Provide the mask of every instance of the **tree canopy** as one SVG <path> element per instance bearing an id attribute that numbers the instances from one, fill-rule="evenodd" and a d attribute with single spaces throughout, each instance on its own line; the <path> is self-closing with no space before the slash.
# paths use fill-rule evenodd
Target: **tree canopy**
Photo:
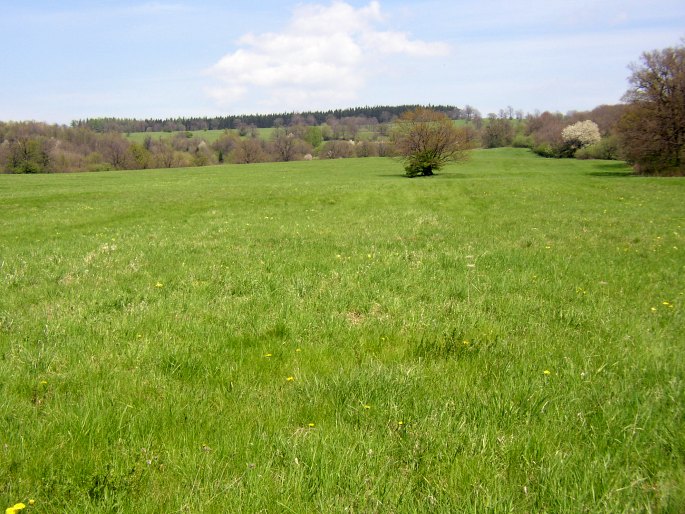
<path id="1" fill-rule="evenodd" d="M 623 97 L 629 104 L 629 108 L 619 124 L 619 131 L 626 159 L 633 164 L 639 172 L 647 174 L 685 174 L 685 46 L 679 46 L 643 53 L 640 64 L 632 65 L 632 74 L 629 79 L 631 87 Z"/>

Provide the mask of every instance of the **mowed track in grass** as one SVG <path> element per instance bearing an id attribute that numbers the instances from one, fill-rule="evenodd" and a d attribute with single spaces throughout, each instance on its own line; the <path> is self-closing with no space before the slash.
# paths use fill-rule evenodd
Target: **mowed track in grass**
<path id="1" fill-rule="evenodd" d="M 46 176 L 0 176 L 0 500 L 8 506 L 33 498 L 35 512 L 481 512 L 682 512 L 685 508 L 685 327 L 685 180 L 638 178 L 620 163 L 541 159 L 522 149 L 475 151 L 471 160 L 428 179 L 403 179 L 401 163 L 388 159 L 360 159 Z"/>

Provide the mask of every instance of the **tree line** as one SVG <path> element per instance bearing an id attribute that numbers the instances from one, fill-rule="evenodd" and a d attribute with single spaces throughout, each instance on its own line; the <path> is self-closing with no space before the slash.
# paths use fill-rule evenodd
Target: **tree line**
<path id="1" fill-rule="evenodd" d="M 389 122 L 406 112 L 424 106 L 412 105 L 389 106 L 369 106 L 316 111 L 263 114 L 247 114 L 236 116 L 196 117 L 182 117 L 162 119 L 100 118 L 94 118 L 82 120 L 73 120 L 71 127 L 86 127 L 98 132 L 167 132 L 209 130 L 240 129 L 244 127 L 267 128 L 302 124 L 311 125 L 320 125 L 331 119 L 339 119 L 353 117 L 375 118 L 379 123 Z M 472 114 L 474 109 L 468 106 L 463 109 L 449 105 L 429 105 L 428 108 L 446 114 L 453 119 L 465 119 Z"/>
<path id="2" fill-rule="evenodd" d="M 292 117 L 289 125 L 278 123 L 263 138 L 255 125 L 240 125 L 235 129 L 226 129 L 212 142 L 190 131 L 181 131 L 162 136 L 147 135 L 141 142 L 134 142 L 120 132 L 99 132 L 87 126 L 70 127 L 32 122 L 0 123 L 0 171 L 7 173 L 52 173 L 80 171 L 185 167 L 227 163 L 240 164 L 273 161 L 288 161 L 313 158 L 326 159 L 357 157 L 394 156 L 397 152 L 395 134 L 407 114 L 419 111 L 440 114 L 440 119 L 455 123 L 447 113 L 425 108 L 406 111 L 398 118 L 391 115 L 383 122 L 363 116 L 328 117 L 321 125 L 312 125 L 304 118 Z M 598 119 L 607 134 L 612 132 L 616 118 L 606 113 L 618 112 L 618 107 L 604 106 L 591 112 L 568 115 L 545 113 L 510 119 L 504 110 L 499 117 L 493 114 L 484 120 L 478 112 L 473 113 L 470 120 L 460 122 L 471 147 L 527 146 L 544 155 L 540 149 L 555 144 L 563 128 L 577 119 Z M 603 158 L 616 157 L 607 153 Z"/>
<path id="3" fill-rule="evenodd" d="M 33 122 L 0 123 L 0 171 L 6 173 L 29 173 L 184 167 L 223 163 L 247 163 L 273 161 L 404 155 L 414 142 L 396 136 L 409 126 L 413 135 L 425 129 L 426 141 L 434 142 L 432 128 L 440 126 L 444 137 L 459 143 L 452 155 L 462 155 L 461 149 L 474 147 L 493 148 L 504 146 L 525 147 L 544 157 L 569 158 L 624 159 L 641 174 L 685 175 L 685 49 L 683 45 L 644 53 L 640 63 L 633 66 L 623 104 L 600 106 L 590 111 L 561 114 L 549 112 L 526 114 L 509 106 L 485 117 L 474 107 L 436 106 L 377 106 L 320 112 L 246 116 L 239 119 L 221 118 L 198 118 L 157 121 L 169 130 L 174 122 L 184 129 L 164 137 L 148 135 L 142 143 L 130 141 L 124 134 L 141 128 L 156 129 L 155 120 L 128 120 L 105 118 L 73 122 L 71 127 Z M 422 159 L 406 161 L 409 175 L 427 175 L 445 163 L 424 149 Z M 188 131 L 202 121 L 209 129 L 216 120 L 230 124 L 216 140 L 209 142 Z M 268 124 L 272 129 L 268 138 L 260 137 L 259 127 Z M 459 133 L 447 129 L 449 124 L 461 126 Z"/>

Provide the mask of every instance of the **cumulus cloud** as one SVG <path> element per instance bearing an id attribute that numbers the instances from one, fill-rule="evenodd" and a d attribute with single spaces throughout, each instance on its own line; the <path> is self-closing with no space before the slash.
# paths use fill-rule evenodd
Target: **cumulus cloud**
<path id="1" fill-rule="evenodd" d="M 413 39 L 410 34 L 382 29 L 386 21 L 378 1 L 373 1 L 364 7 L 356 8 L 345 2 L 337 0 L 328 5 L 315 4 L 301 5 L 294 10 L 292 18 L 282 31 L 257 34 L 246 34 L 238 40 L 238 49 L 224 56 L 209 71 L 217 80 L 217 84 L 207 92 L 222 105 L 230 105 L 250 96 L 259 97 L 264 108 L 300 109 L 353 101 L 377 67 L 378 62 L 393 55 L 406 58 L 427 58 L 448 55 L 449 46 L 439 42 L 429 42 Z"/>

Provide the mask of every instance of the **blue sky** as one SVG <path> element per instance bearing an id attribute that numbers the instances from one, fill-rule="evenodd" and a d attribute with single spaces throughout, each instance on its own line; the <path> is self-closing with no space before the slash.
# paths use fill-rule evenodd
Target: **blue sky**
<path id="1" fill-rule="evenodd" d="M 366 105 L 418 103 L 473 105 L 485 115 L 510 105 L 516 109 L 561 111 L 590 109 L 604 103 L 618 103 L 627 86 L 628 67 L 644 51 L 680 44 L 685 34 L 685 2 L 668 0 L 520 1 L 490 0 L 421 1 L 401 0 L 327 1 L 244 1 L 192 0 L 45 1 L 20 2 L 0 0 L 0 120 L 33 120 L 61 123 L 88 117 L 160 117 L 229 115 L 262 112 L 284 112 Z"/>

